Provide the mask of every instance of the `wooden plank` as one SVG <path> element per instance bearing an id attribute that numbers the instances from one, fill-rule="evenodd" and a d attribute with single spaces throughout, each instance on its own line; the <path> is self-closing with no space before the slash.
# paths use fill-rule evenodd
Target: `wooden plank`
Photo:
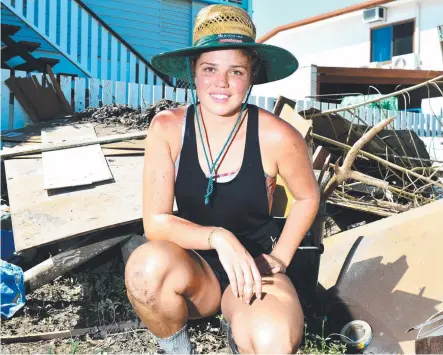
<path id="1" fill-rule="evenodd" d="M 66 76 L 62 75 L 61 77 L 60 75 L 60 86 L 63 93 L 67 101 L 71 106 L 72 104 L 72 99 L 71 95 L 72 91 L 72 77 L 70 76 Z"/>
<path id="2" fill-rule="evenodd" d="M 1 131 L 13 128 L 13 112 L 10 105 L 10 91 L 5 82 L 10 76 L 10 70 L 6 69 L 1 69 L 1 77 L 2 83 L 1 88 Z"/>
<path id="3" fill-rule="evenodd" d="M 139 84 L 138 84 L 131 82 L 128 86 L 128 103 L 132 108 L 137 109 L 139 106 Z"/>
<path id="4" fill-rule="evenodd" d="M 420 134 L 418 134 L 422 137 L 426 136 L 425 135 L 425 116 L 424 114 L 420 114 L 419 116 L 420 122 Z"/>
<path id="5" fill-rule="evenodd" d="M 148 69 L 147 72 L 147 84 L 150 85 L 154 85 L 154 74 L 152 70 L 150 69 Z"/>
<path id="6" fill-rule="evenodd" d="M 437 121 L 437 136 L 442 136 L 443 119 L 443 116 L 438 116 Z"/>
<path id="7" fill-rule="evenodd" d="M 176 96 L 175 101 L 180 103 L 184 103 L 186 102 L 185 97 L 186 99 L 186 90 L 181 88 L 177 88 L 179 89 L 176 89 Z"/>
<path id="8" fill-rule="evenodd" d="M 58 81 L 52 71 L 51 67 L 47 64 L 47 71 L 49 78 L 50 81 L 53 87 L 58 100 L 65 111 L 66 114 L 72 114 L 75 112 L 74 111 L 70 104 L 66 99 Z"/>
<path id="9" fill-rule="evenodd" d="M 153 90 L 152 86 L 148 85 L 140 85 L 140 101 L 141 107 L 142 109 L 146 109 L 147 107 L 153 103 Z"/>
<path id="10" fill-rule="evenodd" d="M 43 81 L 43 74 L 41 73 L 36 73 L 31 75 L 36 78 L 36 79 L 39 84 L 42 85 Z"/>
<path id="11" fill-rule="evenodd" d="M 74 97 L 75 103 L 75 112 L 81 112 L 85 110 L 86 106 L 86 101 L 85 103 L 86 98 L 85 94 L 86 88 L 86 83 L 85 78 L 80 78 L 76 77 L 74 85 L 75 89 L 75 99 Z"/>
<path id="12" fill-rule="evenodd" d="M 406 116 L 407 122 L 407 129 L 412 130 L 413 130 L 414 118 L 413 113 L 411 112 L 407 112 L 407 118 Z"/>
<path id="13" fill-rule="evenodd" d="M 112 176 L 102 152 L 99 144 L 94 145 L 42 153 L 42 157 L 44 174 L 44 189 L 54 189 L 92 184 L 96 182 L 110 180 Z M 42 130 L 42 144 L 58 144 L 62 142 L 69 142 L 94 139 L 96 135 L 92 124 L 80 124 L 74 125 L 59 126 Z"/>
<path id="14" fill-rule="evenodd" d="M 78 62 L 78 21 L 78 6 L 77 2 L 73 1 L 71 1 L 71 30 L 69 34 L 70 36 L 70 43 L 71 47 L 70 54 L 72 58 L 75 62 Z"/>
<path id="15" fill-rule="evenodd" d="M 265 97 L 259 96 L 256 101 L 257 102 L 257 106 L 260 108 L 265 109 L 266 101 L 265 102 Z"/>
<path id="16" fill-rule="evenodd" d="M 112 86 L 112 82 L 108 80 L 103 80 L 102 83 L 102 101 L 103 105 L 112 104 L 113 102 Z"/>
<path id="17" fill-rule="evenodd" d="M 165 99 L 174 100 L 175 98 L 174 89 L 172 87 L 168 86 L 165 89 Z"/>
<path id="18" fill-rule="evenodd" d="M 26 111 L 33 122 L 39 122 L 39 116 L 35 108 L 32 104 L 31 100 L 37 91 L 33 80 L 26 81 L 21 84 L 21 80 L 26 80 L 24 79 L 18 79 L 14 77 L 9 77 L 4 83 L 8 88 L 14 95 L 13 99 L 21 104 L 21 105 Z M 14 116 L 13 112 L 14 108 L 14 104 L 10 104 L 9 121 L 11 128 L 11 130 L 14 125 Z M 29 96 L 26 91 L 28 88 L 31 89 Z M 47 108 L 42 105 L 41 107 Z"/>
<path id="19" fill-rule="evenodd" d="M 425 117 L 425 134 L 427 137 L 431 136 L 431 123 L 430 125 L 431 116 L 430 114 L 426 114 Z"/>
<path id="20" fill-rule="evenodd" d="M 89 14 L 87 13 L 85 9 L 81 8 L 81 37 L 80 41 L 81 51 L 81 57 L 80 61 L 83 68 L 87 68 L 88 62 L 88 51 L 89 43 L 88 22 Z"/>
<path id="21" fill-rule="evenodd" d="M 40 333 L 34 333 L 22 335 L 6 336 L 2 337 L 2 343 L 12 343 L 27 342 L 36 341 L 51 340 L 63 338 L 72 338 L 82 336 L 89 334 L 95 334 L 98 332 L 102 332 L 108 334 L 112 334 L 112 332 L 125 332 L 129 329 L 133 330 L 136 329 L 144 330 L 146 328 L 141 323 L 137 322 L 126 322 L 124 323 L 115 323 L 111 325 L 96 326 L 88 328 L 76 329 L 71 329 L 67 330 L 50 332 Z"/>
<path id="22" fill-rule="evenodd" d="M 414 132 L 418 135 L 420 135 L 420 118 L 421 114 L 415 113 L 414 114 Z"/>
<path id="23" fill-rule="evenodd" d="M 431 115 L 431 136 L 433 137 L 437 136 L 437 117 L 435 115 Z"/>
<path id="24" fill-rule="evenodd" d="M 15 0 L 15 10 L 19 15 L 23 16 L 23 0 Z"/>
<path id="25" fill-rule="evenodd" d="M 35 0 L 27 0 L 26 4 L 27 10 L 26 9 L 27 14 L 26 16 L 29 22 L 33 25 L 35 25 Z"/>
<path id="26" fill-rule="evenodd" d="M 119 81 L 115 83 L 116 87 L 115 96 L 115 102 L 118 104 L 127 104 L 127 101 L 126 96 L 127 98 L 126 91 L 126 82 Z"/>
<path id="27" fill-rule="evenodd" d="M 257 97 L 252 95 L 251 95 L 248 100 L 248 103 L 251 104 L 256 105 L 257 103 Z"/>
<path id="28" fill-rule="evenodd" d="M 98 42 L 99 44 L 98 37 L 98 23 L 96 19 L 92 18 L 91 21 L 91 74 L 93 78 L 97 78 L 98 74 Z"/>
<path id="29" fill-rule="evenodd" d="M 163 99 L 163 95 L 162 86 L 158 85 L 155 85 L 153 88 L 153 103 L 155 103 L 160 100 Z"/>
<path id="30" fill-rule="evenodd" d="M 407 122 L 406 113 L 405 111 L 401 111 L 400 114 L 400 126 L 402 130 L 405 129 L 407 129 Z"/>
<path id="31" fill-rule="evenodd" d="M 138 83 L 142 84 L 142 85 L 146 84 L 146 66 L 143 62 L 139 61 L 138 62 L 138 69 L 139 67 L 138 74 Z"/>
<path id="32" fill-rule="evenodd" d="M 89 107 L 99 107 L 99 100 L 100 84 L 100 80 L 98 79 L 94 79 L 90 78 L 89 81 Z"/>
<path id="33" fill-rule="evenodd" d="M 117 156 L 107 160 L 114 179 L 112 183 L 94 185 L 94 188 L 77 190 L 73 193 L 61 193 L 50 196 L 43 188 L 43 167 L 41 159 L 13 159 L 5 161 L 7 180 L 16 250 L 20 251 L 37 246 L 107 228 L 137 221 L 141 221 L 142 216 L 140 191 L 142 191 L 142 182 L 143 156 L 127 156 L 121 157 Z"/>
<path id="34" fill-rule="evenodd" d="M 29 118 L 22 106 L 14 96 L 14 111 L 13 128 L 20 128 L 24 127 L 28 122 L 29 124 Z M 15 77 L 21 77 L 25 78 L 26 76 L 26 72 L 22 71 L 15 71 Z"/>
<path id="35" fill-rule="evenodd" d="M 48 36 L 53 43 L 56 43 L 57 31 L 57 0 L 49 0 L 49 9 L 48 7 L 49 13 L 49 36 Z"/>
<path id="36" fill-rule="evenodd" d="M 127 82 L 127 59 L 128 51 L 126 47 L 122 44 L 120 44 L 121 49 L 120 66 L 119 74 L 120 76 L 119 80 L 123 82 Z"/>
<path id="37" fill-rule="evenodd" d="M 81 246 L 69 249 L 49 258 L 33 267 L 25 271 L 23 277 L 25 284 L 29 286 L 30 290 L 34 291 L 45 284 L 54 280 L 58 277 L 77 267 L 119 243 L 125 241 L 135 235 L 129 234 L 121 236 L 121 235 L 99 241 L 92 244 L 81 245 Z"/>
<path id="38" fill-rule="evenodd" d="M 136 83 L 137 82 L 136 77 L 136 69 L 137 59 L 134 53 L 130 52 L 129 57 L 129 82 L 134 83 Z"/>
<path id="39" fill-rule="evenodd" d="M 60 47 L 64 52 L 68 52 L 68 1 L 61 1 L 60 16 Z"/>
<path id="40" fill-rule="evenodd" d="M 271 97 L 267 97 L 266 100 L 266 107 L 265 107 L 269 112 L 273 112 L 275 104 L 275 99 Z"/>
<path id="41" fill-rule="evenodd" d="M 100 57 L 101 65 L 101 74 L 100 79 L 105 80 L 109 79 L 108 72 L 108 44 L 109 32 L 103 27 L 101 27 L 102 32 L 101 47 L 101 53 Z"/>
<path id="42" fill-rule="evenodd" d="M 111 60 L 110 64 L 111 68 L 110 78 L 113 82 L 118 80 L 118 69 L 119 71 L 118 65 L 118 61 L 117 57 L 118 51 L 118 42 L 116 38 L 112 35 L 111 36 Z"/>

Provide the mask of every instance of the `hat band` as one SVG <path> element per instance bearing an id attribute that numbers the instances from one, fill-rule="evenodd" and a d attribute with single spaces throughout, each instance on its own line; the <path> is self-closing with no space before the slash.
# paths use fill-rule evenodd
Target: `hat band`
<path id="1" fill-rule="evenodd" d="M 224 43 L 243 43 L 250 42 L 254 43 L 255 41 L 252 37 L 244 35 L 238 34 L 234 34 L 224 33 L 222 34 L 215 34 L 202 37 L 202 38 L 195 42 L 194 46 L 198 47 L 199 46 L 206 46 L 211 44 Z"/>

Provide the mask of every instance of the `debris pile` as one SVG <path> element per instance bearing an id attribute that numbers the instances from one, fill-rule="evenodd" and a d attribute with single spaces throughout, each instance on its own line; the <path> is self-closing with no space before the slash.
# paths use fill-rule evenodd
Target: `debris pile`
<path id="1" fill-rule="evenodd" d="M 106 105 L 96 108 L 87 108 L 81 115 L 84 121 L 91 122 L 97 122 L 107 124 L 121 124 L 130 128 L 134 128 L 140 130 L 146 129 L 155 115 L 161 111 L 177 107 L 181 105 L 180 103 L 166 99 L 162 99 L 143 110 L 139 109 L 135 109 L 127 105 L 118 104 Z"/>
<path id="2" fill-rule="evenodd" d="M 142 110 L 123 105 L 106 105 L 62 118 L 50 120 L 38 114 L 33 126 L 1 133 L 4 149 L 0 154 L 3 159 L 10 207 L 2 207 L 2 216 L 12 221 L 15 255 L 24 260 L 22 277 L 28 293 L 39 289 L 104 254 L 116 249 L 123 254 L 122 264 L 133 249 L 144 242 L 141 205 L 142 177 L 146 131 L 153 117 L 161 111 L 182 105 L 170 100 L 161 100 Z M 351 120 L 339 111 L 297 110 L 295 101 L 280 97 L 275 106 L 274 113 L 294 125 L 303 136 L 312 154 L 312 163 L 322 195 L 322 202 L 317 218 L 299 249 L 309 253 L 309 267 L 318 269 L 308 273 L 300 266 L 299 271 L 311 278 L 312 289 L 316 288 L 320 256 L 323 252 L 326 217 L 335 218 L 328 207 L 339 209 L 349 219 L 344 229 L 370 227 L 374 220 L 401 214 L 413 209 L 425 207 L 443 198 L 442 163 L 431 159 L 422 140 L 410 130 L 395 130 L 391 125 L 393 118 L 387 116 L 373 126 L 368 126 L 353 108 L 345 111 L 351 112 Z M 292 202 L 290 194 L 283 180 L 278 175 L 272 212 L 275 217 L 287 217 Z M 350 210 L 365 214 L 365 220 L 351 220 Z M 218 343 L 219 339 L 214 330 L 208 342 Z M 84 322 L 82 330 L 89 334 L 89 322 Z M 58 107 L 70 111 L 64 102 L 58 101 Z M 53 89 L 56 96 L 61 93 L 56 84 Z M 113 316 L 118 305 L 113 304 Z M 110 304 L 107 299 L 101 299 L 105 304 Z M 204 340 L 207 334 L 198 334 Z M 65 334 L 75 334 L 70 329 Z"/>

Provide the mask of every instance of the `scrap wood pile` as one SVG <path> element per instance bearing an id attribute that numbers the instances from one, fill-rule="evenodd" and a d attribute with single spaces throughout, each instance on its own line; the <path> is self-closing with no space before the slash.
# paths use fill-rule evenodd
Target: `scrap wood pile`
<path id="1" fill-rule="evenodd" d="M 41 116 L 25 128 L 1 132 L 2 147 L 1 154 L 7 192 L 5 205 L 2 199 L 2 259 L 9 262 L 1 265 L 2 272 L 9 270 L 14 307 L 2 308 L 2 317 L 9 318 L 2 330 L 2 342 L 18 343 L 47 340 L 49 348 L 56 338 L 68 338 L 87 334 L 94 338 L 88 343 L 105 343 L 100 334 L 128 332 L 129 336 L 144 327 L 138 322 L 126 297 L 124 286 L 124 264 L 130 252 L 144 241 L 141 210 L 142 172 L 146 129 L 155 114 L 167 108 L 176 107 L 180 104 L 169 100 L 161 100 L 143 110 L 136 110 L 124 105 L 108 105 L 74 114 L 69 110 L 55 110 L 49 115 Z M 118 295 L 111 280 L 89 285 L 80 285 L 72 281 L 89 275 L 89 270 L 105 264 L 110 254 L 118 257 L 119 266 L 115 275 L 118 279 Z M 60 283 L 69 284 L 70 290 L 83 300 L 92 292 L 94 300 L 78 303 L 59 301 Z M 136 338 L 134 352 L 155 351 L 155 343 L 150 335 Z M 8 209 L 9 228 L 3 221 L 3 207 Z M 4 248 L 3 241 L 7 240 L 3 229 L 8 230 L 8 248 Z M 50 293 L 41 306 L 40 293 Z M 86 342 L 81 350 L 88 353 L 92 346 Z M 53 106 L 61 107 L 59 100 L 54 93 L 51 100 L 57 100 Z M 114 351 L 125 351 L 127 347 L 122 343 Z M 104 306 L 109 317 L 104 321 L 102 312 Z M 56 87 L 53 83 L 46 91 L 53 93 Z M 10 351 L 19 352 L 17 347 L 10 347 Z M 35 352 L 44 352 L 48 349 L 39 348 Z M 99 317 L 93 317 L 92 306 Z M 89 265 L 85 271 L 81 271 L 84 265 Z M 22 283 L 23 287 L 14 286 Z"/>
<path id="2" fill-rule="evenodd" d="M 440 78 L 436 78 L 427 82 L 356 105 L 322 112 L 314 108 L 298 111 L 299 115 L 312 125 L 312 132 L 310 136 L 316 149 L 313 159 L 317 175 L 321 172 L 322 178 L 327 177 L 323 182 L 322 195 L 324 200 L 331 204 L 384 217 L 403 212 L 443 198 L 443 162 L 431 159 L 423 141 L 411 129 L 395 130 L 393 123 L 395 117 L 388 117 L 382 110 L 382 120 L 374 126 L 368 126 L 363 118 L 358 115 L 359 107 L 390 97 L 404 94 L 425 85 L 434 85 Z M 341 116 L 346 112 L 350 113 L 351 119 Z M 297 103 L 286 100 L 293 108 Z"/>
<path id="3" fill-rule="evenodd" d="M 15 248 L 19 256 L 53 247 L 46 259 L 35 262 L 21 274 L 29 291 L 36 290 L 112 248 L 121 248 L 124 261 L 130 251 L 142 241 L 141 184 L 145 130 L 154 115 L 164 109 L 178 106 L 174 101 L 162 100 L 142 111 L 119 105 L 105 106 L 55 120 L 42 115 L 36 124 L 20 129 L 2 133 L 3 149 L 0 154 L 4 161 Z M 441 170 L 430 158 L 421 140 L 412 131 L 397 131 L 386 128 L 392 121 L 391 117 L 372 127 L 367 127 L 354 112 L 355 123 L 345 119 L 337 112 L 322 112 L 311 109 L 296 115 L 295 124 L 313 150 L 313 165 L 325 199 L 329 203 L 382 216 L 400 213 L 442 198 Z M 274 109 L 282 117 L 289 106 L 290 119 L 294 123 L 294 103 L 281 98 Z M 60 100 L 57 85 L 52 83 L 57 93 L 59 112 L 71 113 L 70 109 Z"/>

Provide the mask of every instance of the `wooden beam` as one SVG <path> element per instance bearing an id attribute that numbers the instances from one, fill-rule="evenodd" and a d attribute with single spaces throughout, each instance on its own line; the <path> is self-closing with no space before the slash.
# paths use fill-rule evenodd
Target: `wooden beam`
<path id="1" fill-rule="evenodd" d="M 411 78 L 419 79 L 425 81 L 443 75 L 443 71 L 423 70 L 394 69 L 372 68 L 358 68 L 336 67 L 317 67 L 317 72 L 320 77 L 325 75 L 328 76 L 333 76 L 372 77 L 395 78 L 407 76 Z"/>
<path id="2" fill-rule="evenodd" d="M 443 71 L 408 70 L 402 69 L 365 68 L 326 67 L 317 67 L 317 72 L 318 74 L 317 81 L 321 83 L 341 83 L 364 84 L 417 84 L 437 77 L 443 75 Z"/>

